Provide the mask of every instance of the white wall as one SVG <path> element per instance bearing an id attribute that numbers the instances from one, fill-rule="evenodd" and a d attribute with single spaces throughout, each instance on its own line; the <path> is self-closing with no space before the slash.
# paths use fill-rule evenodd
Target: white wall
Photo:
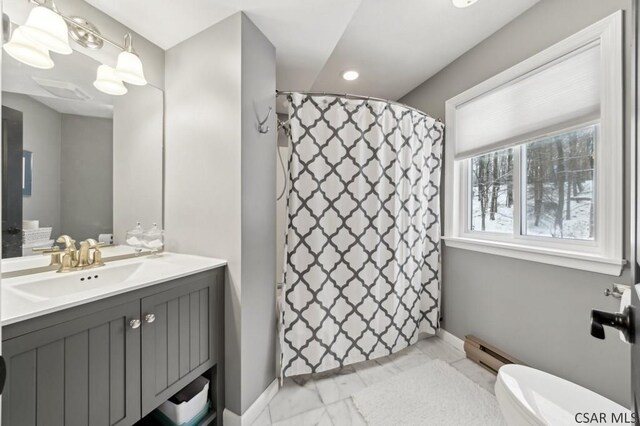
<path id="1" fill-rule="evenodd" d="M 62 121 L 60 113 L 22 94 L 2 92 L 2 104 L 23 112 L 23 149 L 33 151 L 32 193 L 31 197 L 23 197 L 23 219 L 28 220 L 39 220 L 41 227 L 53 227 L 52 237 L 61 233 L 61 176 L 60 172 L 61 158 L 61 135 Z"/>

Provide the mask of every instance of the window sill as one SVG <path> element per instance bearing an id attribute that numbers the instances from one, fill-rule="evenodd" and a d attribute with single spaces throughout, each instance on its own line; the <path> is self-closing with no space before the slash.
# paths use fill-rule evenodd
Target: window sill
<path id="1" fill-rule="evenodd" d="M 620 276 L 623 268 L 626 263 L 625 259 L 612 259 L 599 256 L 567 251 L 526 246 L 515 244 L 458 237 L 443 237 L 446 246 L 456 248 L 481 252 L 496 255 L 575 269 L 616 276 Z"/>

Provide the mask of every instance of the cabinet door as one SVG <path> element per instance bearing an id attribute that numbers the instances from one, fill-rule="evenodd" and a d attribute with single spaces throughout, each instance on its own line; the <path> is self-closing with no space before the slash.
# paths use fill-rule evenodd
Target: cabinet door
<path id="1" fill-rule="evenodd" d="M 143 320 L 142 335 L 142 415 L 145 415 L 215 364 L 216 356 L 214 349 L 215 334 L 213 323 L 215 317 L 216 297 L 215 287 L 218 275 L 211 272 L 180 279 L 180 285 L 170 290 L 142 299 L 141 314 Z M 148 315 L 153 315 L 154 320 L 150 323 Z"/>
<path id="2" fill-rule="evenodd" d="M 133 301 L 86 316 L 7 340 L 3 342 L 3 354 L 7 361 L 7 386 L 2 398 L 2 424 L 14 426 L 125 426 L 134 424 L 140 417 L 140 329 L 130 328 L 129 321 L 139 318 L 139 301 Z"/>

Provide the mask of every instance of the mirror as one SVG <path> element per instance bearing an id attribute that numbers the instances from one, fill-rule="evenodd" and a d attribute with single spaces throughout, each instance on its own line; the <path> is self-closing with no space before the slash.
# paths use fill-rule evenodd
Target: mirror
<path id="1" fill-rule="evenodd" d="M 55 62 L 54 68 L 46 70 L 37 69 L 18 62 L 3 51 L 2 66 L 2 257 L 6 259 L 36 254 L 33 249 L 52 246 L 59 235 L 67 234 L 77 241 L 92 238 L 105 243 L 120 243 L 124 241 L 126 230 L 134 227 L 138 220 L 148 227 L 155 222 L 162 226 L 163 138 L 163 92 L 154 86 L 127 86 L 128 93 L 121 96 L 111 96 L 97 90 L 93 85 L 100 62 L 77 51 L 69 55 L 52 55 Z"/>

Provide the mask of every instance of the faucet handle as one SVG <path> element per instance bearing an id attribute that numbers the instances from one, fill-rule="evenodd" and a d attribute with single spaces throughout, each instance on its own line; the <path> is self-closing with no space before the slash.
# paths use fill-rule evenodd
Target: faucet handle
<path id="1" fill-rule="evenodd" d="M 76 249 L 75 244 L 75 240 L 73 240 L 70 236 L 66 235 L 60 235 L 56 241 L 57 243 L 61 243 L 65 244 L 65 248 L 67 249 L 71 249 L 75 250 Z"/>
<path id="2" fill-rule="evenodd" d="M 104 243 L 100 243 L 94 239 L 89 238 L 85 241 L 89 244 L 89 249 L 94 249 L 92 264 L 96 266 L 101 266 L 105 264 L 102 260 L 102 254 L 100 250 L 100 248 L 104 246 L 105 245 Z"/>
<path id="3" fill-rule="evenodd" d="M 89 245 L 90 248 L 97 248 L 99 247 L 99 243 L 95 239 L 91 238 L 89 238 L 85 240 Z"/>
<path id="4" fill-rule="evenodd" d="M 53 253 L 60 252 L 60 250 L 59 246 L 53 245 L 55 246 L 45 247 L 38 247 L 32 248 L 32 251 L 37 253 L 48 254 Z"/>
<path id="5" fill-rule="evenodd" d="M 61 262 L 61 257 L 62 253 L 59 247 L 54 245 L 53 247 L 32 248 L 32 251 L 41 253 L 45 255 L 50 254 L 51 258 L 50 266 L 60 266 Z"/>

